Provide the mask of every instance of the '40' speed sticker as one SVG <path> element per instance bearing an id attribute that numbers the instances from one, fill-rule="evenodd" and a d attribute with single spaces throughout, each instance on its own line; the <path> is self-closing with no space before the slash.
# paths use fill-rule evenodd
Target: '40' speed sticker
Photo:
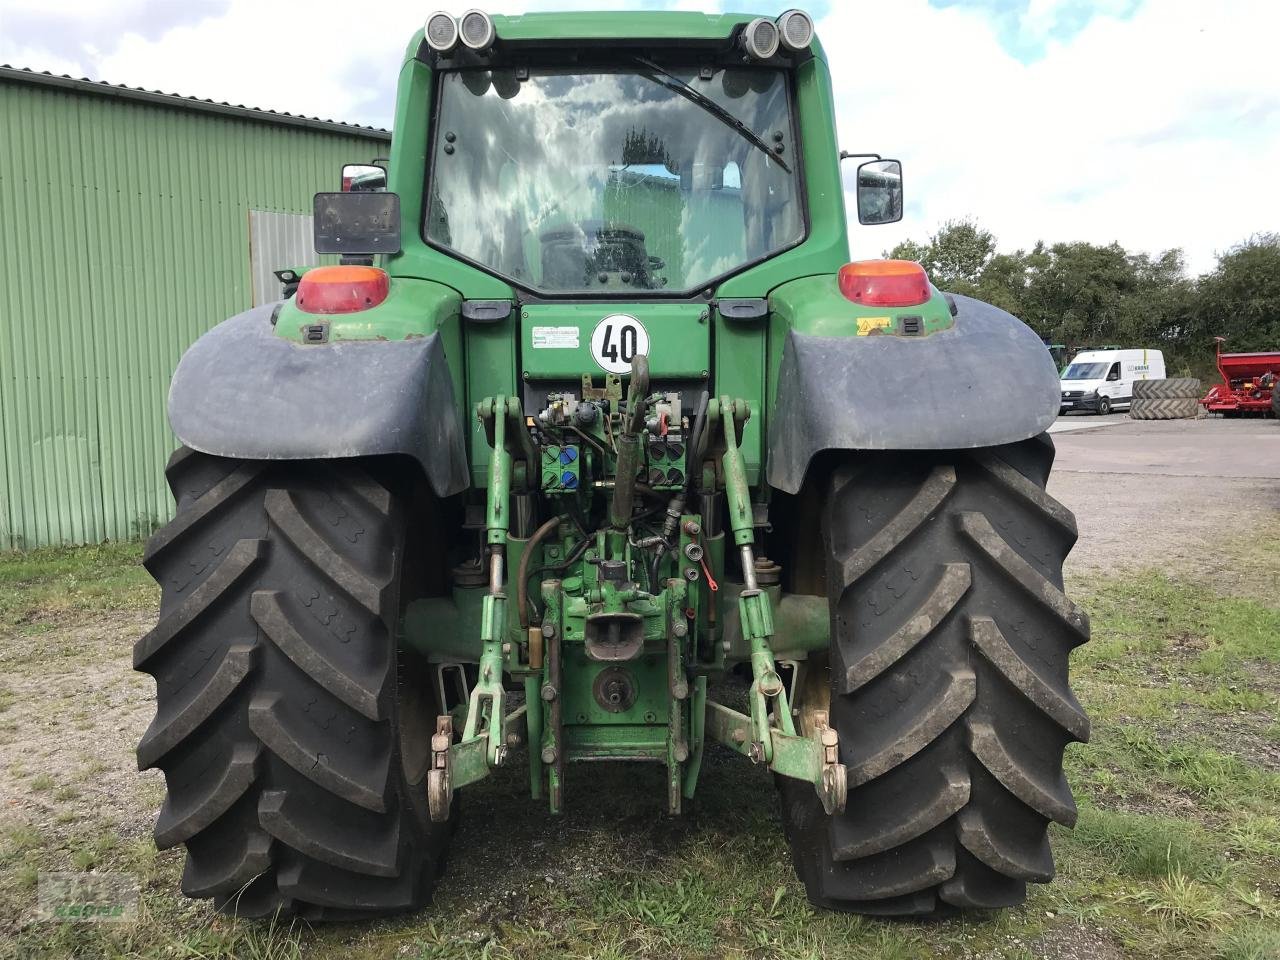
<path id="1" fill-rule="evenodd" d="M 633 316 L 618 314 L 605 317 L 596 325 L 591 338 L 591 352 L 598 365 L 607 372 L 618 374 L 628 373 L 635 357 L 640 354 L 649 355 L 649 336 L 644 326 Z"/>

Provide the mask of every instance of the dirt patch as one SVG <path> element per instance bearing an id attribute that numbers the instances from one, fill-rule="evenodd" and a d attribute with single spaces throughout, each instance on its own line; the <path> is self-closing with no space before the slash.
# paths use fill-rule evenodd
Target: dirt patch
<path id="1" fill-rule="evenodd" d="M 1111 940 L 1102 929 L 1078 924 L 1056 927 L 1044 933 L 1028 946 L 1030 955 L 1047 960 L 1124 960 L 1124 953 L 1118 944 Z"/>
<path id="2" fill-rule="evenodd" d="M 107 821 L 122 841 L 141 839 L 149 833 L 164 787 L 159 773 L 137 774 L 133 752 L 155 709 L 153 680 L 132 670 L 130 651 L 133 643 L 155 622 L 151 612 L 115 611 L 88 617 L 81 614 L 55 626 L 56 637 L 47 660 L 38 655 L 46 636 L 11 633 L 0 638 L 0 688 L 6 692 L 7 709 L 0 716 L 0 793 L 8 799 L 2 815 L 6 826 L 19 821 L 43 832 L 56 832 L 56 823 Z"/>
<path id="3" fill-rule="evenodd" d="M 1067 561 L 1067 575 L 1114 573 L 1124 569 L 1151 567 L 1209 584 L 1225 593 L 1277 602 L 1273 572 L 1264 564 L 1250 562 L 1280 541 L 1280 424 L 1273 420 L 1229 421 L 1214 419 L 1197 421 L 1131 421 L 1100 429 L 1054 435 L 1057 456 L 1048 491 L 1076 513 L 1080 539 Z"/>
<path id="4" fill-rule="evenodd" d="M 1215 751 L 1238 759 L 1261 770 L 1280 773 L 1280 744 L 1262 734 L 1271 718 L 1270 714 L 1230 714 L 1212 713 L 1185 705 L 1178 708 L 1178 720 L 1172 724 L 1159 724 L 1154 727 L 1155 735 L 1163 742 L 1178 742 L 1197 741 L 1212 745 Z"/>
<path id="5" fill-rule="evenodd" d="M 1169 574 L 1188 577 L 1234 595 L 1276 600 L 1275 584 L 1269 573 L 1259 572 L 1239 559 L 1252 543 L 1275 542 L 1280 536 L 1280 480 L 1222 479 L 1209 483 L 1202 478 L 1129 474 L 1097 475 L 1058 469 L 1051 477 L 1048 491 L 1076 513 L 1080 537 L 1067 562 L 1067 574 L 1114 573 L 1126 568 L 1155 567 Z"/>

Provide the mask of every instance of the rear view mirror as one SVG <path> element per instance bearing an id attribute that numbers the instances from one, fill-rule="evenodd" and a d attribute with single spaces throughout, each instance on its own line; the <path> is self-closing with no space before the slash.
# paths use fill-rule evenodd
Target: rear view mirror
<path id="1" fill-rule="evenodd" d="M 343 192 L 381 192 L 386 190 L 387 182 L 386 170 L 379 166 L 363 164 L 345 164 L 342 169 L 342 184 L 341 188 Z"/>
<path id="2" fill-rule="evenodd" d="M 896 160 L 875 160 L 861 164 L 857 170 L 857 202 L 859 224 L 870 225 L 892 223 L 901 220 L 903 215 L 903 193 L 901 163 Z"/>
<path id="3" fill-rule="evenodd" d="M 339 192 L 335 193 L 317 193 L 314 198 L 314 241 L 316 252 L 322 254 L 369 255 L 398 253 L 401 249 L 399 196 L 394 193 Z"/>

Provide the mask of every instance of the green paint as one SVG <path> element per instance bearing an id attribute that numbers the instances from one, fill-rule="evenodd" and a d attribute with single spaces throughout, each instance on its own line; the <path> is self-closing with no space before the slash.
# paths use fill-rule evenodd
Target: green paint
<path id="1" fill-rule="evenodd" d="M 791 594 L 782 594 L 778 590 L 779 597 L 771 602 L 775 630 L 771 643 L 775 657 L 780 660 L 803 659 L 811 651 L 826 649 L 830 642 L 830 611 L 826 597 Z M 750 645 L 742 634 L 740 622 L 735 617 L 731 617 L 725 627 L 725 641 L 730 644 L 728 660 L 743 661 L 750 659 Z M 721 586 L 721 599 L 726 605 L 736 609 L 742 584 L 729 582 Z M 769 588 L 771 593 L 778 588 Z"/>
<path id="2" fill-rule="evenodd" d="M 776 338 L 791 330 L 808 335 L 830 337 L 856 337 L 860 335 L 902 335 L 903 317 L 919 317 L 921 321 L 921 337 L 952 327 L 954 320 L 944 296 L 934 288 L 930 300 L 921 305 L 897 308 L 875 307 L 850 302 L 841 293 L 835 276 L 816 276 L 798 279 L 785 284 L 773 291 L 770 297 L 771 333 Z M 886 326 L 872 326 L 864 321 L 889 320 Z M 861 318 L 864 322 L 862 328 L 858 325 Z"/>
<path id="3" fill-rule="evenodd" d="M 739 424 L 745 422 L 748 415 L 745 404 L 740 401 L 732 401 L 726 396 L 710 403 L 708 409 L 709 420 L 721 419 L 721 433 L 726 444 L 723 460 L 725 476 L 724 481 L 728 518 L 735 542 L 739 546 L 750 545 L 754 538 L 754 528 L 749 486 L 745 465 L 738 445 L 737 434 Z"/>
<path id="4" fill-rule="evenodd" d="M 529 674 L 524 680 L 530 789 L 530 794 L 533 799 L 539 799 L 542 794 L 543 765 L 540 754 L 544 719 L 543 712 L 543 703 L 540 697 L 541 679 L 535 674 Z"/>
<path id="5" fill-rule="evenodd" d="M 705 303 L 667 305 L 613 300 L 609 302 L 526 304 L 514 317 L 521 326 L 515 338 L 508 323 L 464 328 L 462 357 L 449 349 L 450 363 L 465 365 L 465 407 L 500 391 L 510 392 L 526 371 L 533 382 L 601 370 L 589 353 L 590 333 L 602 318 L 616 312 L 638 317 L 650 332 L 652 373 L 656 377 L 709 377 L 710 393 L 744 398 L 757 415 L 746 425 L 742 445 L 748 479 L 754 485 L 762 475 L 768 411 L 765 372 L 777 363 L 769 321 L 739 327 L 715 317 Z M 815 41 L 814 56 L 794 69 L 792 79 L 800 165 L 806 197 L 807 232 L 802 243 L 722 282 L 711 297 L 762 297 L 796 277 L 832 275 L 850 256 L 829 70 L 821 47 Z M 436 87 L 433 71 L 416 59 L 420 33 L 408 42 L 399 88 L 388 187 L 402 197 L 403 251 L 385 264 L 393 277 L 427 278 L 473 299 L 513 299 L 517 293 L 509 284 L 427 245 L 420 230 L 428 193 L 422 174 L 433 146 L 429 124 Z M 601 14 L 534 14 L 493 18 L 503 42 L 561 42 L 570 47 L 581 40 L 651 38 L 661 48 L 673 41 L 723 41 L 749 17 L 737 14 L 713 15 L 667 12 L 633 12 Z M 533 349 L 532 326 L 572 326 L 579 331 L 578 349 Z M 487 446 L 473 429 L 470 447 L 473 483 L 485 484 Z"/>
<path id="6" fill-rule="evenodd" d="M 519 405 L 500 395 L 479 405 L 477 412 L 480 419 L 491 421 L 494 440 L 486 512 L 486 539 L 491 548 L 490 569 L 490 588 L 482 600 L 479 631 L 481 647 L 476 683 L 471 692 L 462 737 L 450 750 L 450 762 L 454 768 L 453 784 L 463 786 L 460 774 L 471 776 L 472 782 L 486 775 L 489 768 L 500 764 L 506 752 L 505 689 L 503 682 L 505 655 L 507 597 L 504 591 L 503 562 L 509 524 L 508 510 L 513 461 L 504 441 L 512 412 L 518 417 Z M 480 750 L 486 765 L 481 771 L 473 755 Z"/>
<path id="7" fill-rule="evenodd" d="M 516 356 L 514 340 L 514 321 L 509 319 L 500 323 L 483 325 L 467 324 L 463 334 L 465 343 L 465 395 L 469 411 L 486 397 L 501 393 L 511 393 L 516 383 Z M 472 416 L 468 418 L 471 425 L 469 452 L 473 484 L 482 487 L 488 483 L 489 447 L 484 430 L 478 418 Z"/>
<path id="8" fill-rule="evenodd" d="M 706 306 L 699 304 L 613 303 L 529 305 L 521 311 L 521 376 L 530 380 L 576 380 L 587 372 L 601 378 L 606 371 L 591 352 L 592 333 L 605 318 L 617 315 L 637 319 L 648 335 L 650 371 L 653 379 L 703 379 L 709 375 L 711 330 Z"/>
<path id="9" fill-rule="evenodd" d="M 452 769 L 452 786 L 457 789 L 479 781 L 488 775 L 490 766 L 487 755 L 487 738 L 473 734 L 465 736 L 463 740 L 453 746 L 450 752 L 450 762 Z"/>
<path id="10" fill-rule="evenodd" d="M 823 749 L 819 740 L 774 730 L 771 736 L 771 753 L 765 759 L 773 773 L 819 785 L 823 766 Z M 745 756 L 752 757 L 754 723 L 753 718 L 718 703 L 711 702 L 707 704 L 706 736 Z"/>
<path id="11" fill-rule="evenodd" d="M 583 461 L 581 448 L 577 444 L 553 445 L 543 448 L 541 467 L 541 489 L 548 494 L 572 494 L 581 487 Z"/>
<path id="12" fill-rule="evenodd" d="M 684 774 L 683 795 L 687 798 L 692 798 L 695 794 L 705 748 L 707 697 L 707 676 L 697 676 L 694 682 L 691 709 L 690 734 L 690 754 Z"/>
<path id="13" fill-rule="evenodd" d="M 714 383 L 716 394 L 747 398 L 754 415 L 743 426 L 741 449 L 747 481 L 753 485 L 759 482 L 765 433 L 763 385 L 766 371 L 768 320 L 727 320 L 717 310 L 715 326 L 715 350 Z"/>
<path id="14" fill-rule="evenodd" d="M 491 422 L 494 437 L 486 504 L 486 540 L 491 545 L 504 545 L 510 524 L 508 515 L 512 474 L 512 460 L 506 445 L 506 434 L 508 427 L 508 401 L 506 397 L 500 396 L 493 400 L 482 401 L 478 408 L 478 419 Z"/>
<path id="15" fill-rule="evenodd" d="M 390 285 L 387 299 L 375 307 L 354 313 L 326 315 L 308 313 L 301 310 L 292 297 L 281 305 L 274 327 L 276 336 L 302 342 L 304 327 L 318 323 L 329 325 L 329 341 L 369 340 L 406 340 L 449 331 L 451 339 L 456 340 L 461 299 L 457 292 L 439 283 L 411 278 L 396 278 Z"/>
<path id="16" fill-rule="evenodd" d="M 482 648 L 480 637 L 484 588 L 465 588 L 455 587 L 450 597 L 431 597 L 417 600 L 408 605 L 402 624 L 402 642 L 407 646 L 445 662 L 454 661 L 479 662 Z"/>

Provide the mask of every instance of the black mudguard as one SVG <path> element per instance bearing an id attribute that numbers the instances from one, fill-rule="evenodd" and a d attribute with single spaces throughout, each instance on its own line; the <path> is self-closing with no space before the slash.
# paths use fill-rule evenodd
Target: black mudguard
<path id="1" fill-rule="evenodd" d="M 203 335 L 183 356 L 174 375 L 168 398 L 169 421 L 181 443 L 203 453 L 242 459 L 290 460 L 339 458 L 397 454 L 412 456 L 422 467 L 435 493 L 443 498 L 468 488 L 469 480 L 463 436 L 442 344 L 438 335 L 400 341 L 342 341 L 307 346 L 275 336 L 270 320 L 275 304 L 267 304 L 230 318 Z"/>
<path id="2" fill-rule="evenodd" d="M 889 335 L 826 337 L 788 332 L 781 362 L 774 413 L 770 421 L 767 475 L 770 486 L 792 494 L 799 492 L 812 457 L 826 450 L 856 451 L 967 449 L 1020 441 L 1044 432 L 1055 419 L 1060 403 L 1060 384 L 1054 362 L 1040 338 L 1017 318 L 986 303 L 957 295 L 954 326 L 923 337 Z"/>

